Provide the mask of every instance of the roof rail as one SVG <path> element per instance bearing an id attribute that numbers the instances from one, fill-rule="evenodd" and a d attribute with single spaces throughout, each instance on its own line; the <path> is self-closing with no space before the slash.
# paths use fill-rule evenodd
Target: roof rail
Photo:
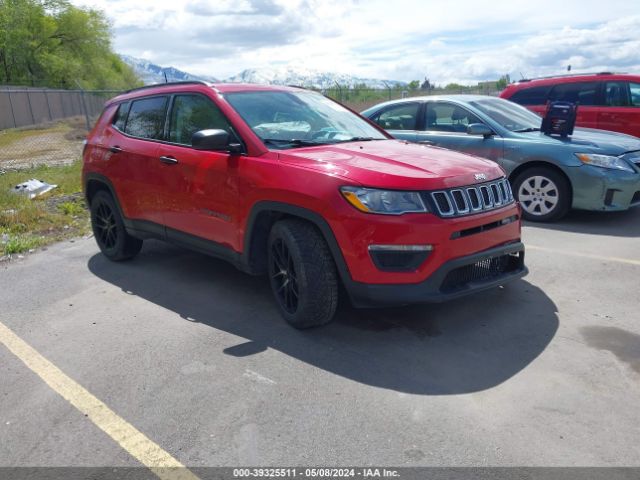
<path id="1" fill-rule="evenodd" d="M 191 80 L 189 81 L 180 81 L 155 84 L 146 85 L 141 87 L 134 88 L 126 91 L 123 93 L 129 93 L 141 90 L 153 88 L 157 88 L 167 86 L 185 85 L 194 84 L 199 84 L 209 86 L 213 84 L 205 81 L 197 80 Z"/>
<path id="2" fill-rule="evenodd" d="M 603 75 L 621 74 L 625 74 L 627 72 L 614 72 L 605 71 L 601 72 L 589 72 L 566 74 L 552 75 L 548 76 L 528 78 L 524 78 L 517 81 L 517 83 L 528 82 L 534 80 L 538 80 L 555 78 L 572 77 L 578 76 Z"/>

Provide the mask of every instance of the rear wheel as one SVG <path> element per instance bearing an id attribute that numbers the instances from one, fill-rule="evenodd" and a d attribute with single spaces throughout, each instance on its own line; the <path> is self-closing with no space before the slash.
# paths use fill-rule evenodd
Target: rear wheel
<path id="1" fill-rule="evenodd" d="M 102 253 L 108 258 L 113 261 L 120 261 L 132 258 L 139 253 L 142 247 L 143 241 L 132 236 L 127 233 L 122 219 L 111 195 L 105 191 L 100 191 L 96 193 L 91 202 L 91 220 L 93 232 L 97 243 Z"/>
<path id="2" fill-rule="evenodd" d="M 541 222 L 549 222 L 558 220 L 567 213 L 571 205 L 570 190 L 569 184 L 563 175 L 549 168 L 541 167 L 533 167 L 519 174 L 513 182 L 513 192 L 523 208 L 523 217 L 527 220 Z"/>
<path id="3" fill-rule="evenodd" d="M 319 231 L 312 225 L 304 221 L 295 219 L 288 219 L 277 222 L 271 229 L 268 245 L 268 270 L 272 289 L 282 315 L 290 324 L 297 328 L 307 328 L 326 324 L 332 320 L 337 306 L 338 296 L 338 282 L 335 266 L 327 245 Z"/>

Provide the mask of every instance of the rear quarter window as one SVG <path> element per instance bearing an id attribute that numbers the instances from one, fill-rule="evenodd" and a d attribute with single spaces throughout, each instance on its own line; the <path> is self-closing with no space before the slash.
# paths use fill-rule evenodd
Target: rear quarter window
<path id="1" fill-rule="evenodd" d="M 130 102 L 127 102 L 120 104 L 116 113 L 113 120 L 112 125 L 120 131 L 124 131 L 127 117 L 130 107 Z"/>
<path id="2" fill-rule="evenodd" d="M 541 86 L 537 87 L 523 88 L 515 92 L 508 100 L 512 101 L 521 105 L 542 105 L 546 104 L 549 92 L 551 88 L 550 86 Z"/>
<path id="3" fill-rule="evenodd" d="M 132 101 L 126 122 L 125 133 L 132 136 L 149 139 L 163 139 L 166 110 L 168 99 L 166 96 L 148 98 Z"/>

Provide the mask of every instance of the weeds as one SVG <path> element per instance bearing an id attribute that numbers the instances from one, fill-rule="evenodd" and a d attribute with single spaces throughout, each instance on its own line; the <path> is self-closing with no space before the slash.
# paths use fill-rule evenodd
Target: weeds
<path id="1" fill-rule="evenodd" d="M 81 161 L 65 166 L 43 166 L 31 169 L 7 172 L 0 174 L 0 254 L 9 255 L 24 252 L 57 241 L 89 233 L 89 215 L 84 206 L 81 190 Z M 25 197 L 11 192 L 12 187 L 31 178 L 36 178 L 59 186 L 53 190 L 31 200 Z"/>

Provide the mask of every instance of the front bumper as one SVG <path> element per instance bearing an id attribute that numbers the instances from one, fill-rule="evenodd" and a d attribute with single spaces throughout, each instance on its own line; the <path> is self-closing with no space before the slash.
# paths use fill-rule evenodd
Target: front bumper
<path id="1" fill-rule="evenodd" d="M 573 189 L 573 198 L 572 207 L 576 209 L 606 211 L 621 211 L 636 206 L 640 206 L 640 173 L 633 173 L 606 169 L 587 165 L 566 169 Z"/>
<path id="2" fill-rule="evenodd" d="M 363 307 L 395 306 L 422 303 L 433 303 L 447 301 L 498 286 L 525 276 L 529 272 L 524 263 L 524 245 L 520 242 L 515 242 L 445 262 L 423 282 L 412 284 L 371 284 L 352 281 L 344 282 L 354 306 Z"/>

